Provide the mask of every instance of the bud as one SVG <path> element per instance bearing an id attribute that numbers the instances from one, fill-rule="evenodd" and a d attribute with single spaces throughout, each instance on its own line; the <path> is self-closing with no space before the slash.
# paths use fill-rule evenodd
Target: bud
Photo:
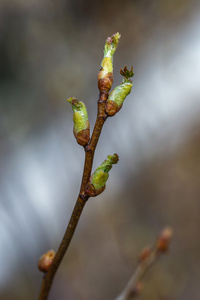
<path id="1" fill-rule="evenodd" d="M 93 197 L 98 195 L 103 192 L 106 186 L 106 182 L 108 179 L 109 175 L 108 173 L 112 167 L 112 165 L 117 163 L 119 159 L 118 155 L 116 154 L 112 155 L 108 155 L 106 160 L 99 166 L 91 176 L 89 182 L 86 187 L 86 194 Z"/>
<path id="2" fill-rule="evenodd" d="M 49 250 L 49 251 L 42 255 L 39 260 L 38 265 L 39 270 L 43 272 L 47 272 L 49 269 L 52 263 L 55 256 L 55 251 L 53 250 Z"/>
<path id="3" fill-rule="evenodd" d="M 164 253 L 168 250 L 172 235 L 172 229 L 170 228 L 165 228 L 160 235 L 157 241 L 156 247 L 157 251 L 162 252 L 160 253 Z"/>
<path id="4" fill-rule="evenodd" d="M 142 263 L 146 262 L 149 258 L 152 252 L 152 249 L 149 247 L 145 247 L 147 248 L 144 248 L 141 252 L 139 256 L 139 262 Z"/>
<path id="5" fill-rule="evenodd" d="M 74 125 L 73 132 L 76 139 L 78 143 L 79 144 L 83 146 L 85 145 L 89 142 L 90 136 L 90 126 L 88 118 L 87 111 L 85 104 L 77 99 L 73 97 L 71 97 L 67 99 L 68 102 L 72 104 L 72 108 L 74 113 L 73 116 Z"/>
<path id="6" fill-rule="evenodd" d="M 120 72 L 120 74 L 124 77 L 122 83 L 118 86 L 110 93 L 106 103 L 106 111 L 109 116 L 114 116 L 121 108 L 125 99 L 129 94 L 131 91 L 132 85 L 133 87 L 132 82 L 130 78 L 133 77 L 134 73 L 133 71 L 133 67 L 132 66 L 130 72 L 127 68 L 127 66 L 125 66 L 123 70 L 121 67 Z"/>
<path id="7" fill-rule="evenodd" d="M 116 33 L 110 37 L 108 37 L 105 44 L 104 53 L 104 57 L 102 61 L 100 70 L 98 76 L 98 87 L 100 91 L 101 92 L 105 91 L 104 92 L 108 93 L 112 85 L 113 81 L 113 56 L 115 52 L 118 45 L 119 41 L 121 35 L 118 32 Z"/>
<path id="8" fill-rule="evenodd" d="M 131 82 L 127 81 L 123 81 L 120 85 L 114 88 L 109 95 L 109 96 L 106 103 L 106 111 L 109 116 L 114 116 L 121 108 L 125 99 L 130 93 L 133 85 Z"/>

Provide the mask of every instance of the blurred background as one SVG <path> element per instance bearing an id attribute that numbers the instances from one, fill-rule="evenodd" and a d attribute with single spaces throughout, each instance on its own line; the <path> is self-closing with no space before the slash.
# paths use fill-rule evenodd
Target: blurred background
<path id="1" fill-rule="evenodd" d="M 137 262 L 138 255 L 145 246 L 153 243 L 164 226 L 172 226 L 174 234 L 170 252 L 151 269 L 146 277 L 141 299 L 152 300 L 199 299 L 200 257 L 200 241 L 199 237 L 200 221 L 200 83 L 200 13 L 198 1 L 190 0 L 154 0 L 150 1 L 126 0 L 122 1 L 38 0 L 0 0 L 0 9 L 0 166 L 0 299 L 30 300 L 37 299 L 43 275 L 37 269 L 38 258 L 49 249 L 57 249 L 63 235 L 78 193 L 82 174 L 84 151 L 77 145 L 73 135 L 72 109 L 65 99 L 73 95 L 86 103 L 92 129 L 96 118 L 96 102 L 98 98 L 97 75 L 103 55 L 104 44 L 107 37 L 118 31 L 121 35 L 120 43 L 114 57 L 114 87 L 121 82 L 119 69 L 125 65 L 134 67 L 133 89 L 119 114 L 105 123 L 95 157 L 94 170 L 109 154 L 118 153 L 121 161 L 112 169 L 106 190 L 103 194 L 88 201 L 73 240 L 54 281 L 49 300 L 63 300 L 114 299 L 122 290 L 132 274 Z"/>

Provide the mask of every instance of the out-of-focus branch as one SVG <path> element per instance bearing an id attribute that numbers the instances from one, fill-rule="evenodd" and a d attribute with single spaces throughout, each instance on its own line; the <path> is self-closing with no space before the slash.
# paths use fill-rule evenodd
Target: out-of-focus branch
<path id="1" fill-rule="evenodd" d="M 115 300 L 130 300 L 138 296 L 140 293 L 142 289 L 142 283 L 141 281 L 149 269 L 160 257 L 163 254 L 168 250 L 170 242 L 172 235 L 172 230 L 169 228 L 165 228 L 160 235 L 157 240 L 155 244 L 152 248 L 148 247 L 143 250 L 140 254 L 138 264 L 132 276 L 122 292 L 121 293 Z"/>

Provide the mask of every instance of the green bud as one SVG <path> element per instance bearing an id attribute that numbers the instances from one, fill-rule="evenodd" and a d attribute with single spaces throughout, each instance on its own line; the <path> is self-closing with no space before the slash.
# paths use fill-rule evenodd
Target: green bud
<path id="1" fill-rule="evenodd" d="M 67 99 L 68 102 L 72 104 L 72 108 L 74 113 L 73 117 L 74 123 L 74 127 L 77 132 L 81 131 L 82 130 L 86 129 L 86 125 L 85 125 L 88 119 L 88 117 L 86 107 L 84 103 L 73 97 L 71 97 Z"/>
<path id="2" fill-rule="evenodd" d="M 108 155 L 106 160 L 99 166 L 91 176 L 88 184 L 86 188 L 86 193 L 90 196 L 95 196 L 100 194 L 105 188 L 106 181 L 108 180 L 109 175 L 108 171 L 109 172 L 112 167 L 112 165 L 117 163 L 119 159 L 118 155 L 116 154 L 112 155 Z"/>
<path id="3" fill-rule="evenodd" d="M 107 38 L 105 45 L 104 52 L 104 57 L 102 61 L 101 66 L 104 70 L 105 72 L 110 73 L 108 72 L 113 72 L 113 66 L 112 59 L 113 61 L 113 56 L 117 48 L 121 35 L 118 32 L 112 35 L 112 36 Z M 110 60 L 111 58 L 111 62 Z"/>
<path id="4" fill-rule="evenodd" d="M 109 176 L 108 172 L 109 172 L 112 167 L 112 165 L 117 163 L 119 159 L 118 155 L 116 154 L 112 155 L 108 155 L 106 160 L 104 160 L 102 164 L 96 169 L 92 176 L 91 181 L 91 182 L 95 188 L 96 189 L 100 188 L 100 187 L 104 186 Z"/>
<path id="5" fill-rule="evenodd" d="M 106 103 L 106 111 L 109 116 L 114 116 L 121 108 L 125 99 L 130 93 L 133 85 L 131 80 L 130 77 L 131 77 L 135 74 L 133 72 L 133 68 L 132 66 L 130 72 L 127 68 L 127 66 L 125 66 L 123 70 L 121 69 L 120 68 L 120 73 L 124 78 L 121 84 L 113 89 L 109 95 L 109 96 Z"/>
<path id="6" fill-rule="evenodd" d="M 104 57 L 102 61 L 100 71 L 98 75 L 98 87 L 100 91 L 104 91 L 108 92 L 110 89 L 112 85 L 113 81 L 113 56 L 115 52 L 118 45 L 119 41 L 121 35 L 118 32 L 116 33 L 110 37 L 108 37 L 105 44 L 104 53 Z"/>
<path id="7" fill-rule="evenodd" d="M 76 139 L 79 144 L 84 146 L 85 145 L 89 142 L 90 136 L 90 126 L 88 118 L 87 111 L 85 104 L 77 99 L 73 97 L 71 97 L 67 99 L 68 102 L 72 104 L 72 108 L 74 113 L 73 115 L 74 127 L 73 131 Z"/>
<path id="8" fill-rule="evenodd" d="M 130 94 L 133 84 L 129 82 L 126 82 L 122 83 L 113 90 L 109 95 L 106 105 L 106 111 L 109 116 L 112 116 L 116 114 L 121 108 L 126 97 Z"/>

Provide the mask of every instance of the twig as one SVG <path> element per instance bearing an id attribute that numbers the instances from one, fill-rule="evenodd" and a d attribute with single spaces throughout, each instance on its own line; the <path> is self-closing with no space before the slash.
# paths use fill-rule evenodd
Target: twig
<path id="1" fill-rule="evenodd" d="M 81 186 L 79 194 L 73 211 L 65 233 L 58 250 L 53 260 L 47 267 L 45 264 L 45 271 L 39 297 L 39 300 L 46 300 L 48 296 L 55 274 L 68 248 L 76 228 L 85 204 L 91 195 L 88 191 L 93 187 L 96 196 L 105 189 L 105 185 L 96 190 L 95 187 L 90 180 L 95 150 L 101 133 L 102 128 L 108 116 L 106 109 L 106 102 L 108 98 L 109 91 L 112 85 L 113 80 L 112 63 L 112 57 L 117 47 L 120 36 L 118 32 L 111 37 L 107 39 L 104 52 L 104 57 L 98 77 L 98 85 L 100 93 L 98 101 L 98 106 L 97 117 L 92 135 L 91 140 L 87 142 L 87 137 L 89 140 L 89 121 L 85 121 L 87 112 L 85 113 L 86 109 L 83 103 L 74 98 L 69 98 L 68 101 L 74 105 L 81 117 L 83 116 L 83 112 L 84 110 L 85 115 L 81 121 L 81 126 L 83 127 L 78 133 L 77 128 L 74 128 L 74 133 L 78 143 L 84 147 L 85 153 L 85 160 Z M 114 160 L 108 163 L 107 170 L 111 168 L 113 163 L 118 162 L 118 156 L 114 154 Z M 45 253 L 40 260 L 40 264 L 42 264 L 45 257 Z M 124 100 L 128 92 L 125 91 Z M 44 262 L 49 261 L 47 258 Z M 82 112 L 79 112 L 81 108 Z M 40 270 L 42 269 L 39 265 Z"/>
<path id="2" fill-rule="evenodd" d="M 144 277 L 151 266 L 159 259 L 161 255 L 167 251 L 168 249 L 172 234 L 172 230 L 169 228 L 165 228 L 159 237 L 154 247 L 152 248 L 145 248 L 141 253 L 139 259 L 138 265 L 132 276 L 122 292 L 121 293 L 115 300 L 130 300 L 136 297 L 140 294 L 142 287 L 141 279 Z"/>
<path id="3" fill-rule="evenodd" d="M 85 161 L 80 192 L 78 197 L 67 228 L 61 243 L 57 252 L 50 268 L 46 274 L 44 274 L 39 300 L 46 300 L 48 296 L 54 277 L 59 266 L 67 250 L 76 228 L 83 209 L 85 204 L 89 197 L 85 193 L 85 189 L 90 177 L 92 168 L 94 154 L 99 137 L 101 133 L 102 128 L 107 117 L 105 113 L 105 103 L 109 94 L 100 94 L 98 102 L 98 113 L 91 140 L 89 144 L 85 148 Z"/>

